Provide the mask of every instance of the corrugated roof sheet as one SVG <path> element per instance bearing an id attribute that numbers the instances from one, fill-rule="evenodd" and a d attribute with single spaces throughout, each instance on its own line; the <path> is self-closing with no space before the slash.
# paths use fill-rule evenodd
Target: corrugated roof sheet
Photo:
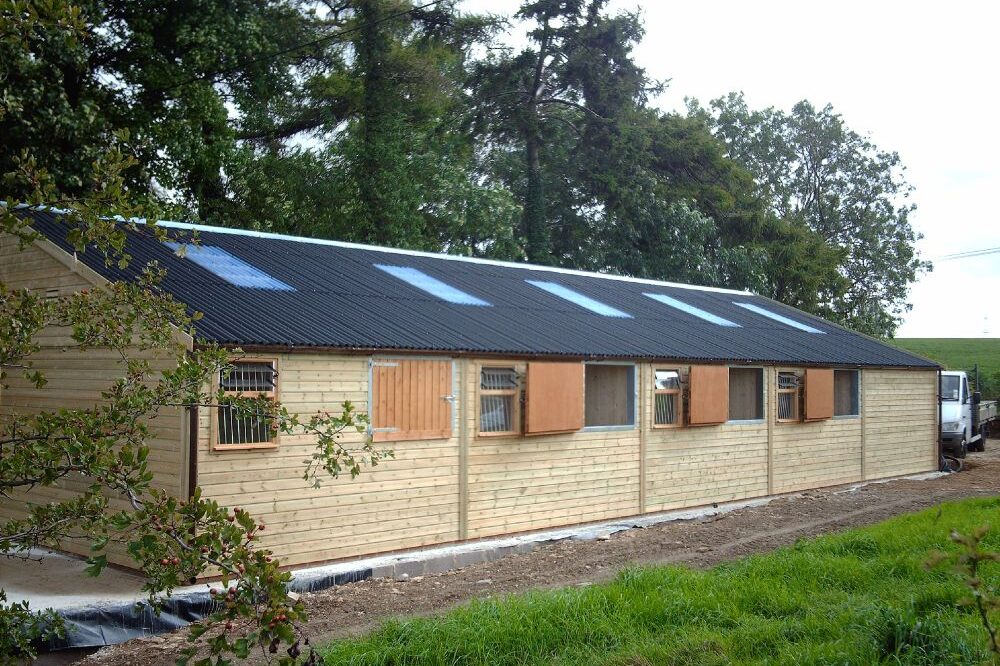
<path id="1" fill-rule="evenodd" d="M 168 269 L 163 287 L 204 317 L 198 322 L 199 337 L 222 344 L 439 351 L 443 352 L 732 362 L 936 368 L 932 362 L 765 298 L 741 292 L 531 266 L 197 226 L 201 243 L 220 248 L 295 290 L 254 289 L 236 286 L 194 262 L 178 256 L 144 229 L 130 231 L 128 250 L 135 260 L 126 271 L 106 267 L 99 252 L 84 252 L 79 259 L 109 279 L 129 279 L 150 260 Z M 487 302 L 493 307 L 479 307 L 446 302 L 375 267 L 390 256 L 392 265 L 410 267 Z M 629 318 L 604 317 L 529 284 L 528 280 L 551 281 L 633 316 Z M 652 284 L 659 293 L 736 323 L 739 327 L 723 327 L 646 297 Z M 32 210 L 34 228 L 71 253 L 56 213 Z M 821 330 L 825 335 L 804 332 L 735 304 L 751 303 Z M 180 240 L 191 234 L 192 225 L 165 223 Z"/>

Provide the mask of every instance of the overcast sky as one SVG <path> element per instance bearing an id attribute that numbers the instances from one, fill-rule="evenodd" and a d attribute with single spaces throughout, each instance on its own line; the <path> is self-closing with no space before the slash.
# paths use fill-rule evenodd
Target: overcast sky
<path id="1" fill-rule="evenodd" d="M 683 110 L 685 96 L 705 101 L 741 89 L 753 109 L 774 106 L 787 110 L 797 101 L 807 98 L 819 108 L 830 102 L 852 130 L 868 135 L 879 148 L 899 152 L 918 208 L 910 220 L 924 238 L 917 247 L 936 267 L 913 286 L 909 300 L 914 305 L 897 334 L 901 337 L 1000 337 L 1000 311 L 996 307 L 1000 286 L 1000 252 L 963 260 L 941 260 L 942 255 L 1000 246 L 1000 215 L 992 200 L 1000 194 L 1000 150 L 998 68 L 1000 64 L 1000 4 L 970 0 L 945 3 L 843 0 L 821 4 L 787 0 L 672 2 L 613 2 L 615 7 L 641 10 L 647 33 L 635 56 L 653 78 L 672 80 L 658 104 L 665 109 Z M 510 14 L 521 4 L 515 0 L 466 0 L 462 9 Z"/>

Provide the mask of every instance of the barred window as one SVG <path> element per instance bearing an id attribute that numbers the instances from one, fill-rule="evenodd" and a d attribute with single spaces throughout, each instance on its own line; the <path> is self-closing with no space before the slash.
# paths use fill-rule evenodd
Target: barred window
<path id="1" fill-rule="evenodd" d="M 223 401 L 218 410 L 216 448 L 243 448 L 248 446 L 263 447 L 276 445 L 276 434 L 272 427 L 272 423 L 262 406 L 252 414 L 225 404 L 225 397 L 239 397 L 246 398 L 265 397 L 275 401 L 277 373 L 274 360 L 258 360 L 250 361 L 240 360 L 219 372 L 219 387 L 224 392 Z"/>
<path id="2" fill-rule="evenodd" d="M 654 376 L 654 427 L 681 426 L 680 416 L 682 404 L 681 383 L 679 370 L 661 370 L 657 369 Z"/>
<path id="3" fill-rule="evenodd" d="M 515 434 L 519 430 L 517 421 L 518 407 L 518 383 L 515 369 L 510 367 L 482 367 L 481 371 L 480 390 L 480 434 Z"/>
<path id="4" fill-rule="evenodd" d="M 800 384 L 798 376 L 793 372 L 779 372 L 778 377 L 777 398 L 778 402 L 777 406 L 778 410 L 777 420 L 787 422 L 799 420 L 800 389 Z"/>

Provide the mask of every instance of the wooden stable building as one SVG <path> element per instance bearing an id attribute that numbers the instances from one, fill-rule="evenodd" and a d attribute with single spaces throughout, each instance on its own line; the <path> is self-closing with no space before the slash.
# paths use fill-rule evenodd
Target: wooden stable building
<path id="1" fill-rule="evenodd" d="M 937 366 L 929 361 L 762 297 L 741 292 L 535 266 L 165 222 L 179 242 L 197 229 L 201 242 L 182 256 L 141 229 L 129 232 L 130 269 L 107 268 L 97 252 L 74 254 L 54 213 L 30 211 L 42 239 L 20 252 L 14 239 L 0 237 L 0 282 L 55 297 L 130 276 L 153 259 L 168 270 L 164 288 L 204 315 L 198 329 L 203 340 L 243 348 L 232 373 L 217 380 L 229 391 L 267 391 L 296 413 L 335 412 L 346 399 L 371 416 L 372 436 L 394 450 L 395 458 L 352 479 L 327 480 L 316 490 L 301 475 L 315 444 L 307 437 L 273 436 L 268 429 L 233 420 L 221 410 L 168 408 L 156 419 L 151 458 L 158 485 L 185 497 L 197 486 L 224 505 L 245 507 L 268 525 L 262 542 L 292 566 L 924 472 L 937 469 Z M 68 348 L 65 331 L 46 331 L 34 361 L 50 380 L 40 391 L 13 377 L 0 397 L 0 418 L 14 411 L 91 405 L 119 372 L 113 356 Z M 0 516 L 16 516 L 24 504 L 16 500 L 0 505 Z M 74 484 L 45 491 L 47 500 L 71 496 Z"/>

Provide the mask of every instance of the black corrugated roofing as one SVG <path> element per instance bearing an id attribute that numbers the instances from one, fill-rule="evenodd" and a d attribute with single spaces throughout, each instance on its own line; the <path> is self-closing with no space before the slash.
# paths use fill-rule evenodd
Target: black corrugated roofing
<path id="1" fill-rule="evenodd" d="M 239 287 L 174 252 L 142 229 L 129 231 L 128 251 L 135 259 L 126 271 L 106 267 L 98 251 L 81 253 L 80 260 L 109 279 L 128 279 L 152 259 L 168 270 L 163 287 L 204 317 L 198 322 L 198 335 L 208 341 L 232 345 L 264 345 L 534 355 L 859 366 L 936 367 L 932 362 L 773 301 L 751 294 L 516 265 L 198 226 L 201 245 L 219 248 L 294 288 L 286 291 Z M 452 304 L 438 299 L 374 267 L 377 263 L 414 268 L 489 303 L 490 307 Z M 604 317 L 526 283 L 526 279 L 554 282 L 632 315 L 628 318 Z M 663 294 L 736 323 L 739 327 L 719 326 L 646 297 L 643 292 Z M 66 229 L 52 212 L 30 211 L 36 229 L 65 250 L 73 252 L 63 238 Z M 748 302 L 823 332 L 805 332 L 737 306 L 736 302 Z M 175 237 L 188 237 L 189 225 L 172 225 Z"/>

